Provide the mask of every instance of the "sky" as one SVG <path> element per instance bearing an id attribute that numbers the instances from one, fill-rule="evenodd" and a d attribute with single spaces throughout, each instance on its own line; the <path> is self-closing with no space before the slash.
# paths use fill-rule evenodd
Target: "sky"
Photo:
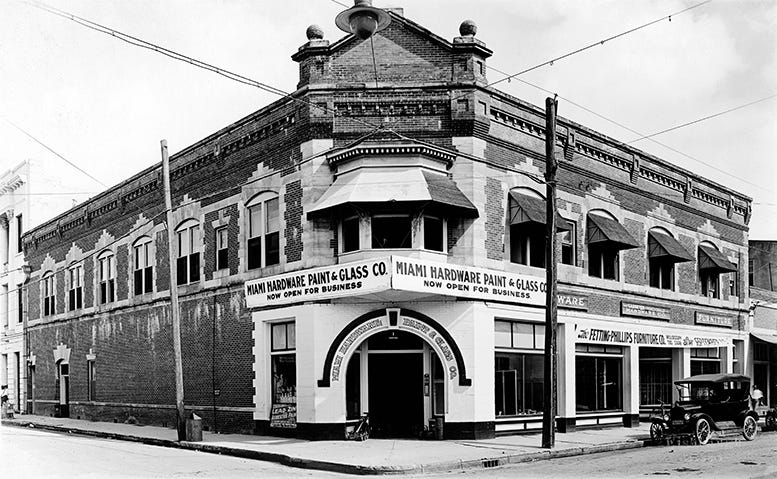
<path id="1" fill-rule="evenodd" d="M 166 138 L 172 154 L 274 101 L 277 96 L 129 44 L 15 0 L 0 1 L 0 174 L 28 158 L 43 161 L 67 183 L 95 194 L 105 188 L 11 126 L 16 125 L 106 185 L 114 185 L 161 160 L 159 142 Z M 626 143 L 641 137 L 601 117 L 647 135 L 777 94 L 777 0 L 715 0 L 699 7 L 497 85 L 499 89 L 539 106 L 549 94 L 517 80 L 523 80 L 560 95 L 558 114 Z M 263 0 L 47 0 L 48 5 L 290 92 L 296 88 L 299 68 L 289 57 L 306 41 L 305 30 L 309 24 L 319 24 L 331 43 L 345 35 L 334 26 L 334 18 L 350 0 L 304 0 L 273 2 Z M 466 0 L 374 0 L 375 7 L 404 7 L 404 15 L 451 41 L 463 20 L 471 18 L 478 26 L 477 37 L 495 52 L 487 61 L 489 82 L 503 78 L 497 71 L 515 73 L 696 4 L 703 0 Z M 753 198 L 750 239 L 777 239 L 777 96 L 759 103 L 654 137 L 669 148 L 644 139 L 632 145 Z"/>

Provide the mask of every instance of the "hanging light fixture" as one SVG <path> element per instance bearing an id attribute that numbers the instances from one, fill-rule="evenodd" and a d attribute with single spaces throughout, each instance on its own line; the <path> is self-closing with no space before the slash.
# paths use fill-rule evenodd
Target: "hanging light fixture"
<path id="1" fill-rule="evenodd" d="M 391 17 L 386 11 L 372 6 L 372 0 L 355 0 L 355 5 L 337 15 L 335 22 L 337 27 L 347 33 L 351 33 L 363 40 L 370 38 L 373 34 L 386 28 L 391 23 Z"/>

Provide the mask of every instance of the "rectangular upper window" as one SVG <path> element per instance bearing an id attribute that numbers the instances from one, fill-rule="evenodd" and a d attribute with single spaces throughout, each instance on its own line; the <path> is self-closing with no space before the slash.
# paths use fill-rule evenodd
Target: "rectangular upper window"
<path id="1" fill-rule="evenodd" d="M 201 246 L 199 224 L 194 221 L 188 221 L 177 228 L 178 247 L 177 270 L 177 285 L 199 282 L 200 278 L 200 248 Z"/>
<path id="2" fill-rule="evenodd" d="M 136 241 L 133 247 L 133 267 L 134 295 L 140 295 L 146 293 L 151 293 L 153 290 L 153 264 L 151 254 L 151 239 L 146 237 Z"/>
<path id="3" fill-rule="evenodd" d="M 423 216 L 424 226 L 424 249 L 435 251 L 444 252 L 445 250 L 444 237 L 444 223 L 442 219 L 428 216 Z"/>
<path id="4" fill-rule="evenodd" d="M 341 224 L 342 246 L 342 252 L 344 253 L 358 250 L 360 247 L 360 222 L 359 217 L 351 217 L 343 220 Z"/>
<path id="5" fill-rule="evenodd" d="M 82 308 L 83 294 L 82 282 L 83 280 L 83 267 L 80 263 L 70 267 L 68 271 L 69 285 L 68 303 L 69 311 L 71 311 Z"/>
<path id="6" fill-rule="evenodd" d="M 248 219 L 247 266 L 249 270 L 278 264 L 280 259 L 280 223 L 279 200 L 278 196 L 268 196 L 266 192 L 248 203 Z"/>
<path id="7" fill-rule="evenodd" d="M 216 248 L 216 270 L 225 269 L 229 267 L 228 262 L 228 231 L 227 227 L 222 227 L 215 230 Z"/>

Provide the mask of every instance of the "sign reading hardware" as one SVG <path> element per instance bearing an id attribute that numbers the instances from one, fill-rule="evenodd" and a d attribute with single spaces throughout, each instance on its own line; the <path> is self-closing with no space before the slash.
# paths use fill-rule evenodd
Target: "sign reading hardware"
<path id="1" fill-rule="evenodd" d="M 542 278 L 493 270 L 392 256 L 392 289 L 488 300 L 538 305 L 545 305 L 546 282 Z"/>
<path id="2" fill-rule="evenodd" d="M 572 309 L 584 310 L 588 311 L 588 298 L 587 296 L 568 293 L 558 293 L 557 298 L 557 304 L 559 308 Z"/>
<path id="3" fill-rule="evenodd" d="M 712 314 L 697 311 L 695 314 L 695 324 L 702 324 L 707 325 L 724 327 L 731 328 L 733 323 L 733 317 L 731 316 Z"/>
<path id="4" fill-rule="evenodd" d="M 360 295 L 384 291 L 390 289 L 487 300 L 537 305 L 545 305 L 545 278 L 523 275 L 494 270 L 392 256 L 382 258 L 311 269 L 252 280 L 244 283 L 247 307 L 259 307 Z M 577 298 L 575 302 L 579 303 L 583 298 Z"/>
<path id="5" fill-rule="evenodd" d="M 326 267 L 309 269 L 299 272 L 288 273 L 246 282 L 245 288 L 247 307 L 259 307 L 305 301 L 310 301 L 378 292 L 390 288 L 390 272 L 391 266 L 389 257 Z"/>

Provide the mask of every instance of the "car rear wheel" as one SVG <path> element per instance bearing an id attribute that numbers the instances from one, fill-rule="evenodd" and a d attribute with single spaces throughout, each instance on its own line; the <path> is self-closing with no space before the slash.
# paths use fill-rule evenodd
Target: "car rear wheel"
<path id="1" fill-rule="evenodd" d="M 697 420 L 695 427 L 695 439 L 699 445 L 705 445 L 708 443 L 712 433 L 709 421 L 703 418 Z"/>
<path id="2" fill-rule="evenodd" d="M 650 427 L 650 435 L 653 442 L 655 444 L 661 443 L 665 440 L 666 434 L 665 428 L 663 424 L 653 422 Z"/>
<path id="3" fill-rule="evenodd" d="M 751 416 L 747 416 L 744 421 L 742 431 L 744 437 L 747 441 L 751 441 L 756 437 L 757 431 L 757 423 L 755 419 Z"/>

